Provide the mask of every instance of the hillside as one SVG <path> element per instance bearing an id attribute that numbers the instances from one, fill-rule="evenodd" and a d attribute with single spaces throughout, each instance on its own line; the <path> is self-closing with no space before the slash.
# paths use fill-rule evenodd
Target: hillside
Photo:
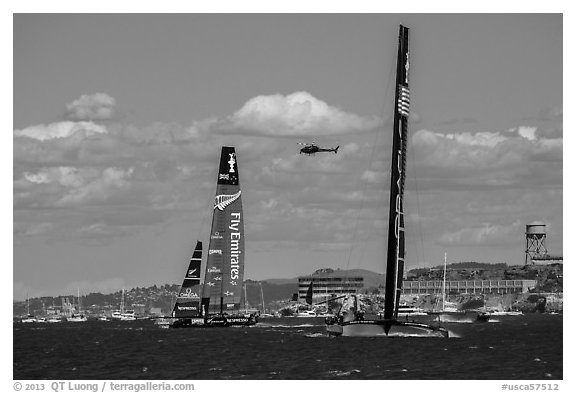
<path id="1" fill-rule="evenodd" d="M 533 292 L 538 293 L 557 293 L 563 291 L 563 264 L 537 265 L 526 265 L 510 266 L 503 264 L 497 264 L 457 263 L 447 265 L 446 279 L 454 281 L 459 280 L 536 280 L 537 284 Z M 443 267 L 438 267 L 427 269 L 412 269 L 407 274 L 407 280 L 423 281 L 428 280 L 442 280 L 443 276 Z"/>
<path id="2" fill-rule="evenodd" d="M 485 264 L 466 263 L 466 264 L 449 264 L 447 270 L 447 280 L 524 279 L 537 280 L 536 288 L 531 293 L 563 293 L 563 264 L 557 264 L 542 266 L 529 265 L 521 266 L 509 266 L 502 264 L 491 265 Z M 294 293 L 298 292 L 298 278 L 272 279 L 260 281 L 246 280 L 247 307 L 262 308 L 263 299 L 267 309 L 289 301 Z M 159 309 L 164 313 L 170 313 L 180 285 L 174 284 L 165 284 L 161 286 L 154 285 L 146 288 L 135 287 L 125 292 L 125 302 L 128 307 L 139 307 L 146 310 Z M 111 294 L 92 293 L 81 297 L 82 309 L 89 313 L 96 314 L 120 308 L 121 290 Z M 365 279 L 363 293 L 383 293 L 385 275 L 362 269 L 341 270 L 337 268 L 329 274 L 352 276 L 361 276 Z M 71 294 L 63 296 L 34 298 L 30 300 L 30 312 L 36 315 L 45 315 L 51 307 L 59 308 L 62 304 L 62 299 L 67 298 L 77 304 L 75 296 Z M 443 267 L 412 269 L 407 274 L 407 280 L 441 280 L 443 275 Z M 27 303 L 22 301 L 13 303 L 13 315 L 17 316 L 26 314 Z"/>

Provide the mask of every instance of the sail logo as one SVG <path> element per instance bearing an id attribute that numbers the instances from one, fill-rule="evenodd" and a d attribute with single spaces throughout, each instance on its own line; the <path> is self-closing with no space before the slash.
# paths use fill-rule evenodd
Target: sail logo
<path id="1" fill-rule="evenodd" d="M 221 211 L 224 211 L 224 209 L 235 201 L 240 197 L 241 193 L 241 191 L 239 191 L 235 194 L 231 195 L 221 194 L 223 195 L 217 195 L 215 198 L 214 209 L 217 209 Z"/>
<path id="2" fill-rule="evenodd" d="M 211 239 L 223 239 L 223 236 L 218 233 L 220 232 L 215 232 L 214 235 L 211 236 Z"/>
<path id="3" fill-rule="evenodd" d="M 229 180 L 229 174 L 219 174 L 219 180 Z"/>
<path id="4" fill-rule="evenodd" d="M 181 291 L 178 297 L 185 298 L 199 298 L 199 295 L 191 290 L 191 288 L 186 288 L 186 290 Z"/>
<path id="5" fill-rule="evenodd" d="M 194 306 L 177 306 L 178 310 L 187 311 L 197 311 L 198 309 L 198 307 Z"/>
<path id="6" fill-rule="evenodd" d="M 237 282 L 233 280 L 229 282 L 231 283 L 230 284 L 234 286 L 238 285 L 237 284 Z"/>
<path id="7" fill-rule="evenodd" d="M 219 268 L 213 267 L 209 267 L 211 268 L 208 268 L 207 272 L 210 273 L 221 273 L 221 270 Z"/>
<path id="8" fill-rule="evenodd" d="M 214 281 L 221 281 L 222 279 L 222 277 L 220 276 L 216 276 L 218 277 L 214 277 Z"/>
<path id="9" fill-rule="evenodd" d="M 405 84 L 408 84 L 409 66 L 410 68 L 409 57 L 409 51 L 407 51 L 406 54 L 405 71 Z"/>
<path id="10" fill-rule="evenodd" d="M 235 171 L 234 166 L 236 162 L 235 157 L 235 153 L 230 153 L 229 156 L 230 156 L 230 160 L 228 161 L 229 167 L 230 165 L 229 172 L 230 173 L 235 173 Z"/>
<path id="11" fill-rule="evenodd" d="M 234 294 L 233 292 L 227 291 L 224 293 L 226 296 L 233 296 Z"/>
<path id="12" fill-rule="evenodd" d="M 208 282 L 207 285 L 212 287 L 215 286 L 215 283 L 211 282 Z"/>
<path id="13" fill-rule="evenodd" d="M 231 222 L 229 228 L 231 230 L 230 237 L 230 279 L 235 280 L 239 279 L 240 269 L 240 253 L 241 255 L 240 244 L 241 234 L 240 230 L 241 214 L 239 213 L 231 213 Z"/>
<path id="14" fill-rule="evenodd" d="M 212 249 L 209 250 L 209 255 L 216 254 L 222 255 L 222 250 Z"/>

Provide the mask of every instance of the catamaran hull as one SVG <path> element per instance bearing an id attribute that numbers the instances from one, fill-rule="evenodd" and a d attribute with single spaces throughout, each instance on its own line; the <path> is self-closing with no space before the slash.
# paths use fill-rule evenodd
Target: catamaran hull
<path id="1" fill-rule="evenodd" d="M 389 321 L 383 320 L 357 320 L 355 321 L 343 322 L 332 324 L 327 324 L 327 331 L 329 335 L 337 336 L 358 337 L 393 336 L 410 336 L 437 337 L 448 338 L 448 331 L 442 327 L 410 322 Z"/>
<path id="2" fill-rule="evenodd" d="M 220 327 L 243 326 L 252 326 L 257 324 L 257 318 L 251 315 L 247 317 L 243 316 L 214 316 L 206 319 L 200 318 L 185 318 L 175 319 L 172 323 L 168 323 L 166 327 L 173 328 L 203 328 Z"/>

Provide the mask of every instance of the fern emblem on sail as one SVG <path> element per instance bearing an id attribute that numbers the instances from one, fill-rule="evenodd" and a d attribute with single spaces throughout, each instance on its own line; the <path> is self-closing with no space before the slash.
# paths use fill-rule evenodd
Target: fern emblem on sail
<path id="1" fill-rule="evenodd" d="M 241 191 L 239 191 L 235 194 L 231 195 L 217 195 L 215 198 L 214 209 L 219 209 L 217 210 L 223 211 L 227 206 L 231 204 L 239 198 L 241 194 Z"/>

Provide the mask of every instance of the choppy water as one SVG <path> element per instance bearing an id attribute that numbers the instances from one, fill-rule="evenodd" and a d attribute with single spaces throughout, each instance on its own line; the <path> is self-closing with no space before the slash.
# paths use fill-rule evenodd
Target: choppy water
<path id="1" fill-rule="evenodd" d="M 14 324 L 13 379 L 190 379 L 198 380 L 233 379 L 411 379 L 415 380 L 428 379 L 508 379 L 558 380 L 563 378 L 562 357 L 562 315 L 531 314 L 522 316 L 500 316 L 488 323 L 445 323 L 454 338 L 397 337 L 393 338 L 327 337 L 322 319 L 292 318 L 264 319 L 256 326 L 247 328 L 179 329 L 158 329 L 152 321 L 112 322 L 91 321 L 81 324 Z"/>

